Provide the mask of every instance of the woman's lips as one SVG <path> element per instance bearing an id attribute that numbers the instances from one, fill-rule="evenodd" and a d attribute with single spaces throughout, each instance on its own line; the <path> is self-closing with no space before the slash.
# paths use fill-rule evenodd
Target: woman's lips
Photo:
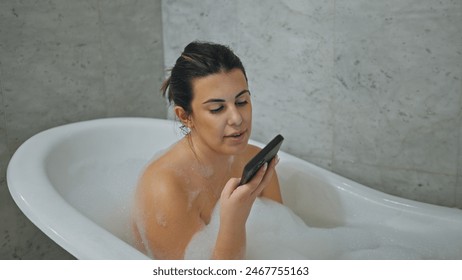
<path id="1" fill-rule="evenodd" d="M 225 136 L 225 139 L 227 139 L 233 142 L 234 143 L 242 143 L 247 139 L 246 134 L 247 134 L 247 130 L 243 130 L 243 131 L 232 133 Z"/>
<path id="2" fill-rule="evenodd" d="M 238 138 L 242 136 L 246 133 L 247 130 L 242 130 L 244 131 L 236 132 L 232 133 L 225 136 L 225 137 L 232 138 Z"/>

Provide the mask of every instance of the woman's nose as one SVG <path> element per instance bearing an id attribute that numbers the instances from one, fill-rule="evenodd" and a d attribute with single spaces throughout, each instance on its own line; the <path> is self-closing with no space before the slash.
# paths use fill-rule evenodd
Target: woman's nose
<path id="1" fill-rule="evenodd" d="M 228 124 L 232 126 L 239 126 L 241 125 L 243 120 L 241 114 L 238 109 L 237 109 L 234 105 L 230 111 L 230 114 L 228 120 Z"/>

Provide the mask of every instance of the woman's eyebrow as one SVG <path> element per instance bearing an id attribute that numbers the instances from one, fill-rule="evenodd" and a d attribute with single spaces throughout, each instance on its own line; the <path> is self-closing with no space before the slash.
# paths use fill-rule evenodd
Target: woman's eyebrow
<path id="1" fill-rule="evenodd" d="M 250 95 L 250 91 L 246 89 L 242 91 L 235 96 L 235 99 L 239 98 L 240 96 L 246 93 L 249 93 Z"/>
<path id="2" fill-rule="evenodd" d="M 206 100 L 208 101 L 203 102 L 203 104 L 211 103 L 216 102 L 226 102 L 226 100 L 222 99 L 213 98 L 211 99 Z M 240 96 L 246 93 L 250 93 L 249 90 L 245 89 L 238 93 L 235 97 L 235 99 L 239 98 Z"/>

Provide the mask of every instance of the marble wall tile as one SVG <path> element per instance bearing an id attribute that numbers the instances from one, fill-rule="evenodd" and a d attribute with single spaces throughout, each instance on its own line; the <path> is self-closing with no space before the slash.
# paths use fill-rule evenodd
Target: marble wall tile
<path id="1" fill-rule="evenodd" d="M 281 133 L 287 137 L 282 149 L 305 158 L 309 158 L 323 165 L 330 165 L 332 156 L 332 113 L 330 109 L 332 97 L 331 78 L 333 71 L 333 23 L 334 1 L 268 1 L 264 5 L 260 2 L 239 1 L 239 22 L 238 43 L 242 59 L 247 68 L 254 105 L 254 119 L 253 138 L 265 142 L 269 140 L 277 133 Z"/>
<path id="2" fill-rule="evenodd" d="M 378 164 L 420 169 L 427 171 L 451 174 L 456 173 L 456 157 L 453 151 L 457 149 L 457 135 L 454 131 L 460 109 L 458 102 L 462 90 L 460 86 L 460 64 L 461 56 L 456 47 L 461 28 L 446 28 L 461 17 L 458 13 L 446 13 L 442 7 L 429 3 L 417 10 L 411 6 L 408 1 L 392 3 L 388 2 L 355 1 L 357 5 L 368 2 L 360 11 L 351 2 L 337 2 L 336 51 L 336 97 L 335 109 L 338 113 L 336 118 L 340 121 L 351 118 L 354 129 L 348 134 L 343 123 L 336 125 L 336 157 L 344 159 L 355 160 L 370 164 Z M 342 146 L 346 143 L 358 143 L 358 148 Z M 362 145 L 368 141 L 366 148 Z M 364 124 L 363 130 L 359 122 Z"/>
<path id="3" fill-rule="evenodd" d="M 373 165 L 405 178 L 398 192 L 392 176 L 382 180 L 382 189 L 428 202 L 454 206 L 455 180 L 457 169 L 458 132 L 455 128 L 460 126 L 460 100 L 462 91 L 460 77 L 462 17 L 456 3 L 449 1 L 432 2 L 398 1 L 357 1 L 353 3 L 340 0 L 336 5 L 335 80 L 335 119 L 334 162 L 341 161 Z M 435 178 L 426 188 L 413 188 L 420 174 L 429 174 Z M 432 194 L 431 190 L 437 191 L 444 189 L 446 200 Z M 362 177 L 368 177 L 368 173 L 363 173 Z"/>
<path id="4" fill-rule="evenodd" d="M 427 203 L 450 207 L 457 207 L 455 198 L 456 176 L 437 173 L 432 173 L 413 170 L 399 169 L 381 168 L 382 180 L 382 187 L 385 192 L 398 196 L 410 199 Z"/>

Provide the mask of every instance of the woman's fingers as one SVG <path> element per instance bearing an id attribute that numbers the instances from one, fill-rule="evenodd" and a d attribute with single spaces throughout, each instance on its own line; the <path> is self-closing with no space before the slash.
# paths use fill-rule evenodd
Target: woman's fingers
<path id="1" fill-rule="evenodd" d="M 278 163 L 278 158 L 276 157 L 272 159 L 268 165 L 264 174 L 258 185 L 258 187 L 254 190 L 253 194 L 254 194 L 257 196 L 261 195 L 260 194 L 264 189 L 270 182 L 274 173 L 276 164 Z"/>
<path id="2" fill-rule="evenodd" d="M 240 178 L 233 178 L 228 181 L 225 186 L 222 192 L 222 196 L 229 198 L 233 192 L 237 191 L 242 193 L 244 190 L 251 193 L 249 194 L 255 197 L 259 196 L 264 189 L 270 182 L 275 170 L 275 167 L 279 160 L 277 156 L 268 163 L 265 163 L 257 172 L 253 178 L 245 185 L 239 186 Z M 238 189 L 242 188 L 242 190 Z"/>
<path id="3" fill-rule="evenodd" d="M 226 184 L 223 189 L 221 195 L 221 197 L 229 198 L 235 189 L 238 187 L 240 180 L 239 178 L 231 178 Z"/>
<path id="4" fill-rule="evenodd" d="M 255 176 L 248 184 L 252 195 L 259 196 L 260 194 L 263 190 L 269 183 L 274 173 L 275 169 L 275 167 L 278 161 L 278 157 L 274 157 L 269 163 L 265 163 L 260 169 Z"/>

